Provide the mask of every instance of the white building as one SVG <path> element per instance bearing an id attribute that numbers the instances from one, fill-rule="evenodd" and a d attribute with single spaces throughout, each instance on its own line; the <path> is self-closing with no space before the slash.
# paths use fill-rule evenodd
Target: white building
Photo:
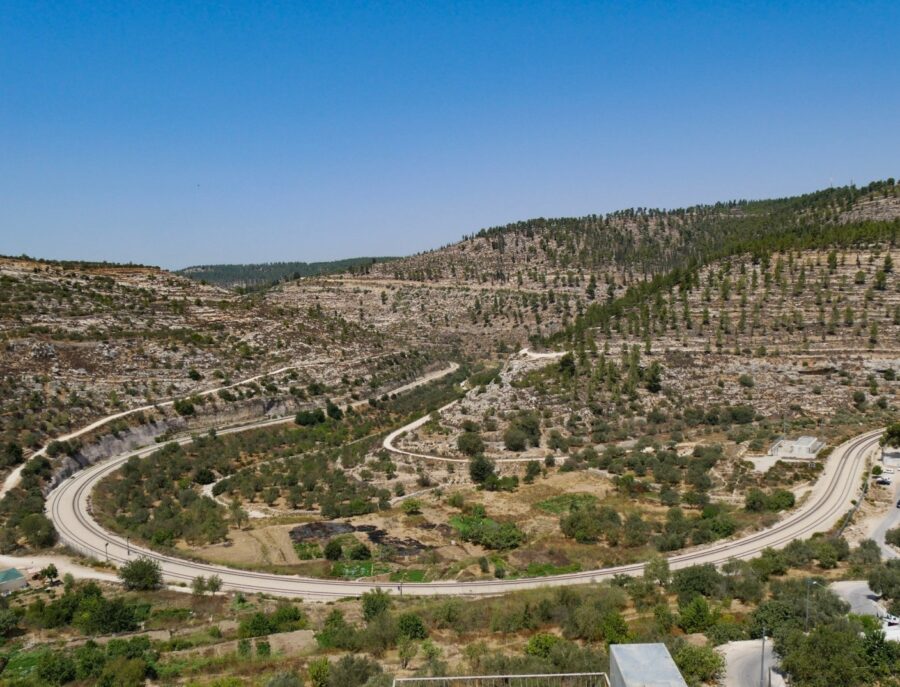
<path id="1" fill-rule="evenodd" d="M 665 645 L 661 643 L 653 644 L 619 644 L 610 646 L 610 687 L 688 687 Z"/>
<path id="2" fill-rule="evenodd" d="M 819 452 L 824 448 L 825 443 L 812 436 L 802 436 L 795 440 L 791 440 L 783 438 L 776 442 L 769 450 L 769 455 L 781 459 L 792 459 L 809 460 L 814 459 Z"/>

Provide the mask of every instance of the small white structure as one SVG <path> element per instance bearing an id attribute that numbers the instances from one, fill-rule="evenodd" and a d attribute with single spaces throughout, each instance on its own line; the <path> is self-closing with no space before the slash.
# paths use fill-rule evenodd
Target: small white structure
<path id="1" fill-rule="evenodd" d="M 769 455 L 781 459 L 790 459 L 809 460 L 814 459 L 819 452 L 824 448 L 825 443 L 812 436 L 802 436 L 795 440 L 791 440 L 783 438 L 777 441 L 769 450 Z"/>
<path id="2" fill-rule="evenodd" d="M 895 624 L 891 624 L 887 621 L 883 619 L 882 622 L 882 629 L 885 635 L 885 640 L 887 641 L 900 642 L 900 626 Z"/>
<path id="3" fill-rule="evenodd" d="M 661 643 L 651 644 L 619 644 L 610 646 L 610 687 L 688 687 L 665 645 Z"/>

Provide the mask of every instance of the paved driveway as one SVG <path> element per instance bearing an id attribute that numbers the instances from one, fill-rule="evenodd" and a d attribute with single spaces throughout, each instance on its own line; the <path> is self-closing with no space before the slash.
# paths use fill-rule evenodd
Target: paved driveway
<path id="1" fill-rule="evenodd" d="M 730 642 L 719 647 L 719 651 L 726 658 L 726 670 L 722 685 L 726 687 L 760 687 L 761 660 L 764 679 L 763 687 L 785 687 L 785 682 L 782 676 L 775 671 L 778 665 L 778 660 L 772 649 L 773 645 L 771 638 L 767 638 L 765 644 L 765 652 L 762 654 L 762 640 L 751 640 Z"/>
<path id="2" fill-rule="evenodd" d="M 893 547 L 889 546 L 885 543 L 885 535 L 888 530 L 893 528 L 900 527 L 900 508 L 894 507 L 899 499 L 900 501 L 900 474 L 889 475 L 894 480 L 894 485 L 890 487 L 893 491 L 893 497 L 891 500 L 891 508 L 884 518 L 873 532 L 872 537 L 879 545 L 884 559 L 891 559 L 900 557 L 900 555 Z"/>
<path id="3" fill-rule="evenodd" d="M 878 597 L 869 587 L 866 581 L 862 580 L 842 581 L 831 583 L 828 587 L 850 605 L 852 614 L 877 616 L 882 612 L 877 603 Z"/>

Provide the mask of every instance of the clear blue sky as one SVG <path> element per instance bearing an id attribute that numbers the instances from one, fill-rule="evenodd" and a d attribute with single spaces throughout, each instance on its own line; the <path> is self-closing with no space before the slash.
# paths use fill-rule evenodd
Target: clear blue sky
<path id="1" fill-rule="evenodd" d="M 170 2 L 39 2 L 0 0 L 0 253 L 59 258 L 127 260 L 178 267 L 196 263 L 326 259 L 371 254 L 405 254 L 445 244 L 482 227 L 537 216 L 579 215 L 634 206 L 671 207 L 724 199 L 787 195 L 828 186 L 900 175 L 900 2 L 527 3 Z"/>

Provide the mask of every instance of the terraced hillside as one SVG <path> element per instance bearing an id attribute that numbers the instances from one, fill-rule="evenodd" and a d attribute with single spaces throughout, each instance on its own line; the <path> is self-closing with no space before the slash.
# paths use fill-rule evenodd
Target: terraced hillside
<path id="1" fill-rule="evenodd" d="M 53 541 L 52 530 L 44 517 L 42 492 L 78 466 L 137 441 L 149 441 L 175 432 L 202 431 L 219 423 L 328 405 L 330 399 L 343 404 L 381 395 L 404 384 L 437 365 L 427 350 L 417 351 L 389 335 L 324 312 L 316 302 L 276 305 L 256 295 L 240 296 L 229 290 L 197 283 L 157 268 L 100 264 L 60 263 L 3 257 L 0 263 L 0 480 L 4 483 L 0 514 L 3 530 L 0 551 L 9 552 L 24 547 L 39 548 Z M 68 440 L 54 440 L 114 414 L 120 416 L 84 435 Z"/>
<path id="2" fill-rule="evenodd" d="M 568 327 L 591 308 L 613 302 L 654 276 L 741 252 L 746 243 L 786 234 L 816 233 L 869 220 L 888 221 L 900 217 L 900 187 L 890 180 L 861 188 L 845 187 L 779 200 L 729 202 L 669 211 L 641 208 L 581 218 L 537 219 L 483 230 L 449 246 L 394 261 L 372 264 L 365 274 L 346 274 L 295 280 L 277 287 L 267 296 L 277 305 L 292 307 L 313 298 L 326 312 L 338 314 L 350 321 L 399 336 L 420 346 L 436 346 L 478 354 L 509 351 Z"/>
<path id="3" fill-rule="evenodd" d="M 346 271 L 357 273 L 367 272 L 374 263 L 392 259 L 381 257 L 362 257 L 334 261 L 314 262 L 278 262 L 255 264 L 228 264 L 188 266 L 175 273 L 198 281 L 228 288 L 247 289 L 258 289 L 268 287 L 281 281 L 309 276 L 316 276 Z"/>
<path id="4" fill-rule="evenodd" d="M 748 416 L 735 424 L 765 420 L 770 428 L 753 442 L 759 452 L 786 424 L 815 433 L 862 424 L 898 405 L 900 361 L 900 281 L 893 266 L 900 258 L 900 251 L 886 243 L 881 246 L 776 252 L 758 259 L 746 254 L 705 266 L 679 285 L 660 290 L 636 306 L 609 310 L 609 316 L 559 345 L 572 351 L 566 365 L 558 359 L 522 362 L 481 389 L 472 390 L 464 409 L 445 414 L 445 424 L 455 429 L 410 444 L 411 449 L 458 455 L 456 443 L 468 420 L 491 426 L 483 437 L 495 458 L 517 454 L 503 447 L 504 433 L 517 422 L 518 412 L 537 411 L 541 416 L 541 446 L 573 452 L 610 441 L 637 440 L 650 435 L 682 437 L 689 428 L 735 425 L 733 408 Z M 754 435 L 744 432 L 739 443 L 745 452 Z"/>
<path id="5" fill-rule="evenodd" d="M 900 401 L 900 300 L 897 187 L 890 182 L 775 201 L 727 204 L 669 212 L 639 210 L 574 220 L 537 220 L 482 232 L 448 248 L 347 274 L 293 280 L 244 296 L 152 268 L 48 263 L 16 258 L 0 261 L 5 478 L 15 464 L 25 467 L 0 501 L 0 554 L 29 550 L 29 558 L 71 566 L 68 558 L 41 556 L 84 514 L 116 533 L 107 543 L 124 579 L 161 552 L 233 567 L 190 579 L 191 596 L 160 590 L 158 577 L 122 595 L 108 572 L 74 568 L 107 586 L 54 581 L 60 570 L 47 566 L 40 582 L 2 608 L 11 642 L 1 657 L 2 679 L 20 683 L 89 668 L 115 683 L 126 644 L 79 645 L 82 636 L 165 627 L 169 635 L 129 640 L 129 663 L 139 674 L 169 684 L 259 683 L 278 669 L 341 677 L 324 683 L 386 685 L 391 673 L 534 672 L 603 666 L 605 642 L 665 639 L 686 672 L 702 658 L 707 669 L 691 683 L 713 684 L 719 669 L 714 650 L 681 640 L 688 634 L 717 643 L 754 636 L 772 619 L 798 635 L 846 612 L 824 584 L 795 579 L 797 575 L 888 575 L 871 540 L 852 550 L 841 536 L 798 540 L 753 560 L 670 570 L 663 556 L 717 542 L 729 557 L 737 537 L 758 536 L 836 477 L 859 472 L 866 456 L 789 463 L 760 456 L 779 434 L 815 434 L 830 445 L 894 421 Z M 325 606 L 278 604 L 229 580 L 275 572 L 378 586 L 358 602 L 341 599 Z M 405 583 L 498 584 L 575 573 L 589 586 L 505 596 L 502 603 L 410 600 Z M 147 406 L 73 441 L 46 440 L 117 409 Z M 598 584 L 591 571 L 598 567 L 649 561 L 643 576 Z M 821 518 L 824 530 L 857 492 L 855 478 L 834 480 L 848 490 Z M 887 490 L 873 483 L 863 508 L 891 500 Z M 861 646 L 862 626 L 848 626 L 843 644 Z M 67 481 L 70 471 L 112 457 L 107 463 Z M 804 617 L 803 605 L 814 593 L 816 617 Z M 71 511 L 59 511 L 57 497 L 68 490 Z M 40 645 L 49 636 L 72 644 Z M 124 453 L 141 445 L 145 457 Z"/>
<path id="6" fill-rule="evenodd" d="M 534 219 L 482 230 L 455 244 L 400 260 L 373 265 L 368 275 L 376 280 L 387 277 L 400 280 L 472 285 L 477 284 L 544 290 L 550 287 L 578 287 L 584 298 L 590 298 L 588 274 L 596 275 L 603 296 L 609 282 L 620 288 L 684 265 L 687 261 L 729 252 L 733 242 L 755 236 L 763 237 L 781 229 L 845 224 L 866 220 L 889 220 L 900 216 L 900 189 L 892 179 L 861 188 L 849 187 L 834 188 L 796 197 L 757 201 L 734 201 L 670 210 L 639 208 L 577 218 Z"/>
<path id="7" fill-rule="evenodd" d="M 457 444 L 468 428 L 477 427 L 486 452 L 495 459 L 522 455 L 523 447 L 510 448 L 504 437 L 518 424 L 522 413 L 537 413 L 538 437 L 529 450 L 539 457 L 548 452 L 573 458 L 602 451 L 609 443 L 649 440 L 693 441 L 704 435 L 726 442 L 733 457 L 762 453 L 780 432 L 809 432 L 836 439 L 856 427 L 887 421 L 897 405 L 897 372 L 900 367 L 900 287 L 894 266 L 900 255 L 896 247 L 899 231 L 897 186 L 887 181 L 855 196 L 847 189 L 769 203 L 779 209 L 771 224 L 759 223 L 757 230 L 735 235 L 673 269 L 617 290 L 612 298 L 595 301 L 543 343 L 572 354 L 565 360 L 517 362 L 516 367 L 470 393 L 467 402 L 444 413 L 436 433 L 420 432 L 404 439 L 409 450 L 457 457 L 463 454 Z M 761 212 L 766 203 L 747 205 Z M 717 257 L 732 246 L 736 252 Z"/>
<path id="8" fill-rule="evenodd" d="M 314 378 L 332 385 L 346 373 L 354 377 L 366 374 L 366 361 L 391 349 L 387 339 L 314 307 L 274 307 L 262 299 L 238 296 L 226 290 L 193 282 L 156 268 L 64 264 L 5 258 L 0 263 L 0 338 L 5 342 L 0 352 L 4 404 L 0 434 L 4 441 L 17 441 L 26 449 L 40 446 L 44 440 L 105 413 L 191 393 L 294 363 L 302 363 Z"/>

